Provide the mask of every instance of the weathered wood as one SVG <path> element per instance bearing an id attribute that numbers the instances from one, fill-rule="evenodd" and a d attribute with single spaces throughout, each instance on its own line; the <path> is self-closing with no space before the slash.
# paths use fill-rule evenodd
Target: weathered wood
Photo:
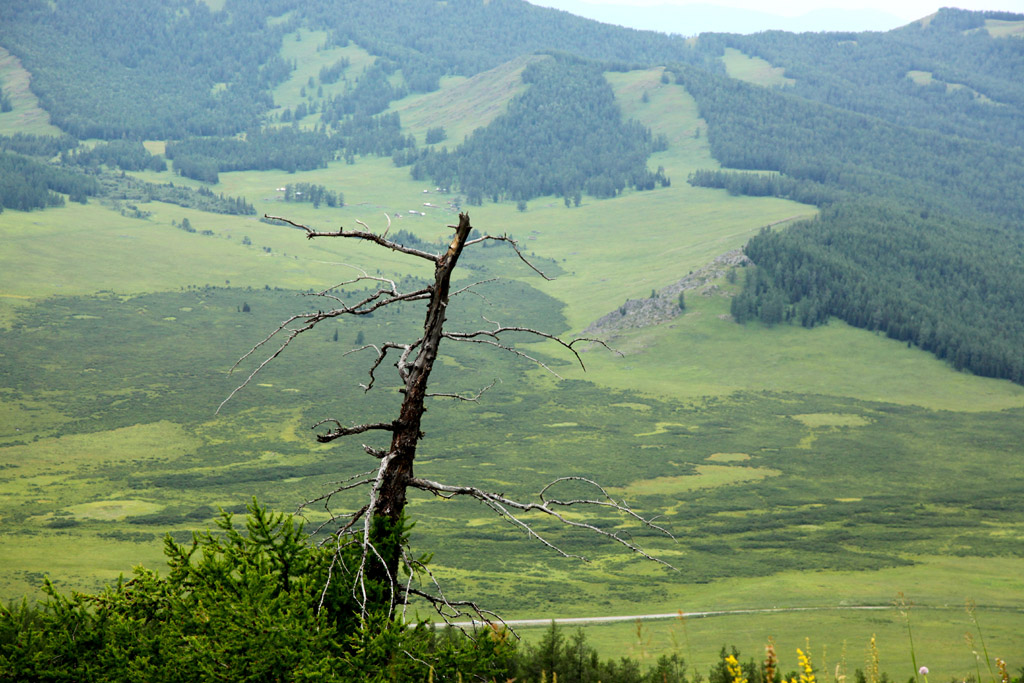
<path id="1" fill-rule="evenodd" d="M 363 316 L 390 305 L 418 301 L 428 302 L 421 336 L 409 342 L 391 341 L 366 345 L 352 351 L 375 350 L 376 356 L 369 366 L 369 383 L 361 385 L 366 392 L 374 388 L 376 372 L 387 357 L 398 357 L 394 364 L 402 381 L 403 400 L 397 419 L 345 426 L 333 417 L 317 422 L 314 429 L 331 422 L 336 428 L 316 435 L 320 443 L 373 431 L 392 432 L 388 449 L 363 444 L 364 451 L 380 461 L 377 468 L 342 481 L 330 492 L 307 501 L 302 507 L 321 502 L 330 516 L 316 531 L 338 524 L 333 536 L 341 548 L 344 543 L 356 542 L 363 548 L 358 566 L 346 568 L 354 578 L 353 590 L 364 616 L 382 600 L 375 592 L 383 588 L 390 597 L 391 614 L 413 594 L 428 600 L 446 622 L 470 610 L 481 620 L 496 616 L 467 601 L 448 601 L 427 567 L 407 554 L 403 540 L 397 537 L 411 487 L 445 498 L 468 497 L 480 502 L 548 548 L 564 556 L 574 558 L 532 527 L 520 513 L 540 513 L 571 527 L 597 533 L 649 559 L 653 558 L 617 529 L 606 530 L 593 523 L 568 518 L 558 509 L 576 505 L 618 512 L 648 528 L 671 536 L 667 530 L 631 510 L 624 501 L 616 501 L 597 482 L 581 477 L 560 477 L 540 491 L 539 502 L 523 502 L 471 486 L 445 484 L 415 476 L 414 465 L 427 398 L 440 396 L 474 401 L 493 384 L 482 389 L 475 397 L 428 392 L 428 382 L 443 339 L 461 343 L 487 344 L 531 361 L 559 376 L 541 361 L 515 348 L 504 336 L 527 335 L 552 341 L 569 351 L 583 366 L 577 345 L 594 343 L 607 348 L 601 340 L 582 338 L 567 340 L 540 330 L 488 320 L 491 328 L 472 331 L 444 331 L 450 298 L 489 280 L 484 280 L 451 293 L 452 274 L 465 247 L 491 240 L 507 243 L 532 270 L 549 279 L 524 257 L 516 241 L 507 235 L 469 238 L 472 228 L 468 214 L 461 213 L 449 248 L 442 254 L 431 254 L 401 245 L 373 232 L 359 220 L 364 229 L 323 232 L 283 219 L 278 219 L 304 230 L 308 238 L 337 237 L 364 240 L 389 249 L 434 262 L 434 283 L 412 292 L 400 293 L 392 279 L 373 277 L 357 267 L 358 276 L 314 295 L 332 301 L 333 308 L 291 316 L 242 357 L 246 359 L 280 333 L 285 339 L 226 400 L 244 387 L 299 335 L 314 328 L 318 323 L 342 316 Z M 354 512 L 337 516 L 330 508 L 332 496 L 363 486 L 370 487 L 367 503 Z M 377 289 L 352 305 L 331 293 L 342 286 L 367 281 L 377 282 Z M 571 481 L 597 491 L 592 497 L 550 498 L 552 485 Z M 399 580 L 402 564 L 413 573 L 426 572 L 438 593 L 431 594 Z"/>
<path id="2" fill-rule="evenodd" d="M 397 522 L 405 508 L 408 483 L 414 474 L 413 468 L 418 442 L 423 436 L 421 427 L 429 377 L 438 353 L 449 301 L 451 276 L 472 228 L 468 214 L 462 213 L 452 241 L 446 253 L 439 258 L 435 267 L 435 281 L 431 287 L 430 298 L 424 323 L 424 334 L 416 357 L 410 365 L 399 417 L 393 424 L 393 435 L 390 451 L 394 456 L 385 471 L 379 492 L 376 514 Z M 391 576 L 397 576 L 399 557 L 386 558 Z"/>

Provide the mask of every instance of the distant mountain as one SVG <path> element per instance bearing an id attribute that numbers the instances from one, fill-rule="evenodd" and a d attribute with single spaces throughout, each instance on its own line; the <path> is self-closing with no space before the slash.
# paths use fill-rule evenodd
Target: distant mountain
<path id="1" fill-rule="evenodd" d="M 784 16 L 762 11 L 740 10 L 699 3 L 682 5 L 632 6 L 621 4 L 600 4 L 577 0 L 535 0 L 532 4 L 543 7 L 557 8 L 579 16 L 606 23 L 637 29 L 689 36 L 710 32 L 746 34 L 769 30 L 780 30 L 793 32 L 850 31 L 887 31 L 907 23 L 896 15 L 872 9 L 819 9 L 794 17 Z"/>

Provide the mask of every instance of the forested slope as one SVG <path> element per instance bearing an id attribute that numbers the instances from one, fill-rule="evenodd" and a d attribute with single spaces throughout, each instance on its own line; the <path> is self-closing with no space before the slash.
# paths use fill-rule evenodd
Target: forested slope
<path id="1" fill-rule="evenodd" d="M 213 13 L 205 3 L 190 0 L 127 0 L 48 3 L 41 0 L 4 0 L 0 5 L 0 43 L 19 57 L 33 76 L 32 87 L 55 125 L 80 138 L 164 138 L 195 134 L 226 134 L 257 124 L 271 102 L 266 90 L 290 71 L 278 55 L 283 27 L 267 26 L 264 15 L 255 12 Z"/>
<path id="2" fill-rule="evenodd" d="M 795 34 L 775 31 L 746 36 L 720 36 L 725 43 L 785 69 L 787 77 L 796 81 L 788 90 L 801 97 L 875 117 L 909 128 L 922 128 L 975 140 L 998 140 L 1018 146 L 1024 143 L 1024 123 L 1018 109 L 1024 105 L 1024 57 L 1018 40 L 995 39 L 981 28 L 986 20 L 1020 16 L 993 12 L 971 12 L 946 8 L 928 22 L 917 22 L 890 32 Z M 927 83 L 913 76 L 928 73 L 933 80 Z"/>
<path id="3" fill-rule="evenodd" d="M 1021 141 L 1024 122 L 1020 83 L 1024 82 L 1024 41 L 993 38 L 983 31 L 963 32 L 983 24 L 986 14 L 943 9 L 930 23 L 912 25 L 887 34 L 766 34 L 724 37 L 725 42 L 785 67 L 797 84 L 780 90 L 758 87 L 693 68 L 679 69 L 679 80 L 694 94 L 709 125 L 709 140 L 716 158 L 730 168 L 777 172 L 772 175 L 711 171 L 694 174 L 691 183 L 755 195 L 774 194 L 833 207 L 813 221 L 783 232 L 765 232 L 748 244 L 747 253 L 760 268 L 749 276 L 743 294 L 734 301 L 733 314 L 740 321 L 757 318 L 769 324 L 790 321 L 813 327 L 833 316 L 917 345 L 978 374 L 1024 381 L 1023 281 L 1019 270 L 1024 258 L 1024 200 L 1018 190 L 1024 183 Z M 915 70 L 936 74 L 959 88 L 921 86 L 907 74 Z"/>
<path id="4" fill-rule="evenodd" d="M 355 99 L 376 101 L 365 113 L 380 113 L 389 101 L 381 97 L 383 77 L 401 69 L 402 86 L 387 94 L 397 98 L 409 91 L 432 91 L 443 74 L 472 75 L 524 54 L 559 49 L 591 59 L 637 64 L 702 61 L 703 57 L 681 38 L 609 26 L 516 0 L 429 2 L 334 0 L 227 0 L 217 13 L 198 0 L 91 0 L 50 3 L 40 0 L 3 0 L 0 4 L 0 43 L 20 57 L 33 76 L 33 88 L 58 126 L 79 137 L 179 138 L 188 135 L 234 134 L 259 124 L 262 116 L 273 104 L 268 90 L 286 77 L 294 67 L 279 57 L 282 35 L 299 28 L 328 31 L 330 44 L 347 45 L 351 39 L 381 59 L 381 70 L 355 91 Z"/>
<path id="5" fill-rule="evenodd" d="M 601 72 L 663 64 L 699 103 L 713 154 L 726 169 L 771 171 L 769 176 L 710 169 L 693 174 L 690 183 L 835 207 L 801 229 L 758 237 L 747 250 L 761 269 L 735 305 L 736 318 L 815 325 L 835 316 L 921 346 L 973 372 L 1021 380 L 1024 363 L 1024 336 L 1015 324 L 1024 296 L 1016 266 L 1024 256 L 1020 225 L 1024 217 L 1024 40 L 989 36 L 984 22 L 1019 16 L 944 9 L 932 18 L 886 33 L 706 35 L 696 41 L 608 26 L 516 0 L 427 2 L 335 0 L 227 0 L 217 12 L 198 0 L 137 0 L 59 2 L 1 0 L 0 40 L 32 73 L 32 87 L 57 125 L 78 138 L 167 140 L 166 155 L 178 175 L 214 184 L 224 172 L 277 169 L 293 173 L 367 155 L 390 157 L 418 178 L 464 193 L 469 204 L 553 195 L 578 202 L 582 193 L 601 198 L 670 183 L 664 172 L 648 168 L 649 155 L 667 144 L 645 127 L 623 117 Z M 472 76 L 509 60 L 538 52 L 551 54 L 523 71 L 524 91 L 492 123 L 450 146 L 420 146 L 388 104 L 411 93 L 436 90 L 442 76 Z M 46 170 L 45 163 L 76 143 L 51 148 L 7 138 L 1 207 L 39 208 L 61 204 L 61 192 L 81 201 L 97 191 L 88 178 L 100 164 L 128 171 L 163 167 L 137 143 L 120 142 L 61 156 L 62 170 Z M 374 57 L 366 68 L 352 73 L 345 58 L 323 69 L 295 108 L 270 118 L 274 87 L 289 78 L 297 65 L 281 56 L 282 39 L 301 40 L 304 31 L 317 31 L 318 51 L 354 44 Z M 783 68 L 794 83 L 784 88 L 758 87 L 726 77 L 719 58 L 729 46 Z M 960 277 L 935 277 L 933 273 L 964 272 L 964 258 L 994 285 L 963 287 Z M 888 258 L 863 258 L 883 244 Z M 932 282 L 923 290 L 903 285 L 909 282 Z"/>
<path id="6" fill-rule="evenodd" d="M 532 87 L 511 102 L 507 112 L 485 128 L 478 129 L 451 154 L 445 149 L 427 152 L 412 168 L 413 178 L 429 177 L 434 183 L 446 187 L 458 185 L 466 195 L 470 204 L 481 204 L 483 197 L 522 200 L 544 195 L 574 197 L 583 192 L 598 197 L 612 197 L 629 185 L 643 191 L 668 182 L 662 173 L 648 172 L 646 161 L 650 153 L 667 147 L 665 139 L 655 139 L 650 130 L 635 121 L 624 121 L 612 91 L 598 65 L 560 56 L 527 66 L 521 78 Z"/>

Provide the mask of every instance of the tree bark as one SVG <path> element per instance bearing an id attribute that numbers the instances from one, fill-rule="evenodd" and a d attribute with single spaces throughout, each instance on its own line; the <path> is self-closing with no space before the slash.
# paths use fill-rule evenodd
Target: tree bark
<path id="1" fill-rule="evenodd" d="M 423 436 L 421 425 L 429 376 L 437 356 L 449 301 L 451 276 L 472 228 L 467 213 L 462 213 L 452 241 L 446 253 L 439 258 L 435 267 L 435 278 L 424 323 L 424 336 L 419 352 L 411 365 L 405 382 L 404 397 L 399 417 L 393 424 L 393 436 L 389 453 L 392 457 L 385 471 L 379 492 L 376 515 L 387 517 L 392 524 L 399 520 L 406 504 L 406 491 L 409 481 L 414 475 L 413 466 L 418 442 Z M 385 559 L 390 576 L 396 577 L 400 557 L 396 554 Z"/>

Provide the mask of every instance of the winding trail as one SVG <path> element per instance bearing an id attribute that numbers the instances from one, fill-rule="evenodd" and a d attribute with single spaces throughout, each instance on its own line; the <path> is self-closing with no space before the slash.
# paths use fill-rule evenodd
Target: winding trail
<path id="1" fill-rule="evenodd" d="M 512 627 L 546 626 L 553 622 L 559 625 L 576 625 L 599 624 L 636 621 L 678 619 L 678 618 L 691 619 L 747 614 L 788 613 L 819 611 L 884 610 L 893 610 L 893 605 L 858 605 L 856 606 L 765 608 L 685 612 L 679 611 L 671 613 L 613 616 L 542 619 L 503 620 L 505 625 Z M 452 622 L 452 626 L 468 628 L 488 625 L 487 621 L 471 620 L 470 621 Z"/>

